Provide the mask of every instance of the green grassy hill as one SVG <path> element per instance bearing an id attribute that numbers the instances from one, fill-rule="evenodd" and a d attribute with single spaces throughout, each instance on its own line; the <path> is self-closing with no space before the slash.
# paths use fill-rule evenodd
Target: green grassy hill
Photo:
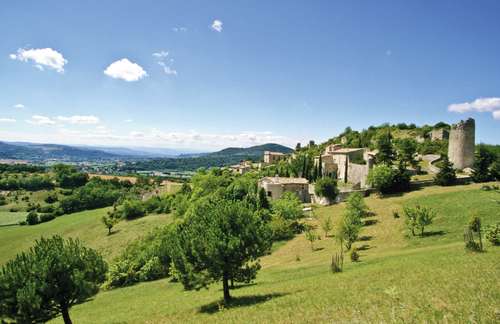
<path id="1" fill-rule="evenodd" d="M 168 223 L 172 218 L 168 215 L 154 215 L 131 221 L 123 221 L 117 224 L 113 229 L 114 234 L 107 236 L 107 230 L 101 222 L 102 216 L 106 214 L 108 208 L 104 208 L 91 211 L 86 211 L 69 215 L 61 216 L 49 222 L 31 226 L 16 226 L 0 227 L 0 266 L 20 252 L 28 249 L 33 245 L 34 241 L 42 236 L 46 237 L 57 234 L 67 237 L 79 238 L 88 246 L 99 250 L 108 261 L 117 256 L 127 245 L 131 241 L 148 232 L 155 227 Z M 0 220 L 7 216 L 7 213 L 0 212 Z"/>
<path id="2" fill-rule="evenodd" d="M 480 185 L 450 187 L 431 187 L 399 196 L 382 198 L 368 197 L 366 202 L 375 215 L 368 219 L 362 233 L 363 240 L 354 245 L 361 248 L 361 262 L 353 263 L 346 257 L 344 272 L 333 275 L 329 269 L 332 253 L 339 250 L 334 238 L 324 238 L 315 244 L 316 250 L 312 251 L 303 234 L 283 244 L 270 255 L 262 259 L 262 269 L 254 284 L 243 286 L 233 291 L 235 305 L 228 308 L 219 307 L 222 294 L 220 284 L 214 285 L 207 290 L 184 291 L 179 283 L 172 283 L 167 279 L 99 293 L 93 300 L 75 307 L 70 312 L 75 323 L 97 323 L 244 322 L 402 322 L 414 323 L 429 322 L 465 322 L 492 323 L 499 320 L 500 312 L 500 248 L 486 244 L 486 253 L 465 252 L 462 237 L 463 227 L 472 213 L 479 215 L 485 225 L 500 221 L 500 192 L 480 190 Z M 72 229 L 90 245 L 105 251 L 108 258 L 125 243 L 119 237 L 126 233 L 142 230 L 151 225 L 139 222 L 162 222 L 150 216 L 133 223 L 123 223 L 123 231 L 108 238 L 102 234 L 103 229 L 96 225 L 100 211 L 76 214 L 57 219 L 58 223 L 48 222 L 46 228 L 39 227 L 38 234 L 33 233 L 37 228 L 9 228 L 10 238 L 5 238 L 5 229 L 0 229 L 1 262 L 21 248 L 20 243 L 27 247 L 32 238 L 42 233 L 62 231 L 72 236 Z M 435 208 L 439 213 L 433 225 L 426 230 L 430 234 L 422 238 L 407 238 L 403 218 L 393 218 L 392 211 L 401 211 L 404 204 L 419 204 Z M 344 204 L 317 209 L 311 223 L 317 223 L 329 214 L 337 221 L 343 210 Z M 80 222 L 81 226 L 71 226 L 71 217 Z M 5 247 L 12 240 L 19 242 Z M 120 241 L 112 243 L 106 241 L 116 239 Z"/>

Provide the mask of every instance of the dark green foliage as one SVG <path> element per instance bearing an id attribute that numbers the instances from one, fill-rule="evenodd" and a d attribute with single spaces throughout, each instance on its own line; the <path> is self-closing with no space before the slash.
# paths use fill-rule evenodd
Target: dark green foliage
<path id="1" fill-rule="evenodd" d="M 291 192 L 285 192 L 280 199 L 277 199 L 272 202 L 272 211 L 274 215 L 285 218 L 284 219 L 293 221 L 297 220 L 303 216 L 302 205 L 300 200 L 297 195 Z"/>
<path id="2" fill-rule="evenodd" d="M 339 192 L 338 188 L 337 187 L 337 181 L 331 178 L 323 178 L 318 180 L 317 179 L 315 186 L 315 194 L 318 196 L 327 198 L 330 202 L 334 202 Z"/>
<path id="3" fill-rule="evenodd" d="M 77 171 L 75 167 L 69 165 L 61 164 L 56 164 L 53 168 L 58 185 L 62 188 L 76 188 L 82 186 L 86 184 L 88 180 L 88 175 L 85 173 L 81 173 Z"/>
<path id="4" fill-rule="evenodd" d="M 113 288 L 126 286 L 134 284 L 138 282 L 149 281 L 163 278 L 168 276 L 171 259 L 168 247 L 168 243 L 171 227 L 162 227 L 154 230 L 144 237 L 135 241 L 128 245 L 124 252 L 120 255 L 110 267 L 105 286 L 109 288 Z"/>
<path id="5" fill-rule="evenodd" d="M 84 210 L 88 210 L 110 206 L 114 204 L 127 190 L 127 187 L 122 187 L 121 183 L 110 180 L 104 180 L 97 178 L 92 178 L 88 183 L 81 187 L 76 189 L 68 196 L 63 197 L 60 201 L 60 206 L 63 212 L 66 214 L 72 213 Z"/>
<path id="6" fill-rule="evenodd" d="M 405 168 L 409 166 L 416 167 L 418 162 L 415 160 L 415 156 L 417 149 L 417 143 L 415 139 L 410 138 L 401 139 L 395 140 L 396 151 L 398 160 Z"/>
<path id="7" fill-rule="evenodd" d="M 485 235 L 486 239 L 493 245 L 497 246 L 500 245 L 500 223 L 496 223 L 496 224 L 491 225 L 486 228 Z"/>
<path id="8" fill-rule="evenodd" d="M 35 225 L 39 223 L 39 218 L 37 213 L 35 212 L 37 211 L 30 211 L 27 215 L 26 217 L 26 221 L 28 225 Z"/>
<path id="9" fill-rule="evenodd" d="M 474 162 L 473 169 L 472 178 L 474 182 L 485 182 L 493 180 L 496 175 L 494 170 L 493 175 L 490 170 L 490 166 L 496 161 L 497 161 L 498 157 L 485 146 L 483 145 L 478 145 L 476 149 Z"/>
<path id="10" fill-rule="evenodd" d="M 7 204 L 7 199 L 4 197 L 6 196 L 0 195 L 0 206 L 3 206 Z"/>
<path id="11" fill-rule="evenodd" d="M 215 197 L 206 197 L 193 203 L 183 221 L 176 224 L 174 232 L 170 237 L 170 248 L 172 255 L 172 263 L 175 267 L 174 274 L 186 289 L 199 289 L 217 281 L 223 281 L 224 298 L 226 302 L 230 300 L 229 285 L 229 280 L 251 280 L 259 266 L 258 258 L 266 253 L 271 248 L 271 233 L 269 227 L 251 210 L 246 207 L 242 202 L 225 200 Z"/>
<path id="12" fill-rule="evenodd" d="M 475 242 L 473 234 L 476 233 L 477 235 L 479 240 L 478 247 L 477 251 L 481 251 L 483 250 L 482 237 L 482 228 L 481 219 L 477 216 L 471 216 L 471 217 L 468 224 L 468 229 L 471 233 L 472 241 Z"/>
<path id="13" fill-rule="evenodd" d="M 49 204 L 52 204 L 58 201 L 58 198 L 56 193 L 52 192 L 45 198 L 45 200 L 44 201 Z"/>
<path id="14" fill-rule="evenodd" d="M 426 139 L 423 143 L 419 143 L 417 146 L 417 151 L 418 153 L 423 155 L 428 154 L 432 154 L 447 155 L 448 151 L 448 140 L 443 140 L 431 141 L 430 139 Z"/>
<path id="15" fill-rule="evenodd" d="M 40 223 L 42 223 L 50 221 L 54 219 L 55 219 L 56 216 L 52 213 L 44 213 L 39 216 Z"/>
<path id="16" fill-rule="evenodd" d="M 5 173 L 0 175 L 0 190 L 22 190 L 35 191 L 47 189 L 51 189 L 54 187 L 53 180 L 49 175 L 43 174 L 13 174 Z"/>
<path id="17" fill-rule="evenodd" d="M 142 201 L 135 199 L 126 199 L 121 206 L 121 209 L 122 217 L 128 220 L 130 220 L 142 217 L 146 214 L 146 211 L 143 205 Z"/>
<path id="18" fill-rule="evenodd" d="M 376 148 L 378 149 L 378 153 L 376 155 L 376 162 L 379 164 L 383 163 L 388 165 L 392 165 L 394 158 L 395 153 L 393 148 L 392 141 L 392 137 L 391 133 L 388 129 L 387 131 L 383 131 L 377 136 L 376 141 Z"/>
<path id="19" fill-rule="evenodd" d="M 109 213 L 109 214 L 102 217 L 101 220 L 102 222 L 108 230 L 108 235 L 111 235 L 112 231 L 112 229 L 114 226 L 118 221 L 118 219 L 113 218 L 111 213 Z"/>
<path id="20" fill-rule="evenodd" d="M 65 240 L 58 235 L 48 239 L 43 238 L 35 242 L 34 246 L 27 252 L 19 254 L 16 258 L 8 262 L 2 269 L 0 273 L 0 318 L 9 318 L 21 323 L 45 322 L 61 314 L 65 323 L 70 323 L 69 310 L 73 305 L 83 302 L 98 292 L 99 286 L 104 280 L 107 268 L 106 264 L 98 252 L 85 247 L 77 240 Z"/>
<path id="21" fill-rule="evenodd" d="M 440 171 L 436 175 L 434 179 L 435 184 L 443 186 L 448 186 L 452 185 L 456 183 L 456 173 L 452 163 L 449 160 L 447 155 L 442 155 L 441 160 L 441 166 Z"/>
<path id="22" fill-rule="evenodd" d="M 267 198 L 266 192 L 264 188 L 260 188 L 258 192 L 258 208 L 261 209 L 268 209 L 270 208 L 270 204 Z"/>

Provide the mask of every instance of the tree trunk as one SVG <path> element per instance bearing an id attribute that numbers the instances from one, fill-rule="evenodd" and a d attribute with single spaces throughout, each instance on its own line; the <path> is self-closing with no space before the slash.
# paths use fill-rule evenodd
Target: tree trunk
<path id="1" fill-rule="evenodd" d="M 227 303 L 229 302 L 231 298 L 229 288 L 229 274 L 225 271 L 224 270 L 223 277 L 223 286 L 224 298 L 224 302 Z"/>
<path id="2" fill-rule="evenodd" d="M 424 234 L 424 227 L 422 227 L 421 230 L 421 235 L 423 238 Z"/>
<path id="3" fill-rule="evenodd" d="M 67 307 L 63 307 L 61 311 L 62 313 L 63 319 L 65 324 L 72 324 L 72 322 L 69 315 L 69 311 Z"/>
<path id="4" fill-rule="evenodd" d="M 111 235 L 111 229 L 112 228 L 108 227 L 108 235 Z"/>
<path id="5" fill-rule="evenodd" d="M 234 280 L 231 276 L 230 283 L 230 288 L 233 289 L 235 288 L 234 284 Z"/>

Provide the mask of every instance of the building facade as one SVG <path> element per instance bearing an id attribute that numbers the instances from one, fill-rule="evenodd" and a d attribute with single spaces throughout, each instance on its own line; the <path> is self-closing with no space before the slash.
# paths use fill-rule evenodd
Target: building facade
<path id="1" fill-rule="evenodd" d="M 309 190 L 309 181 L 304 178 L 271 177 L 264 177 L 258 183 L 259 187 L 264 189 L 268 198 L 273 199 L 279 199 L 286 192 L 291 192 L 296 194 L 302 202 L 307 203 L 311 201 L 311 196 Z"/>

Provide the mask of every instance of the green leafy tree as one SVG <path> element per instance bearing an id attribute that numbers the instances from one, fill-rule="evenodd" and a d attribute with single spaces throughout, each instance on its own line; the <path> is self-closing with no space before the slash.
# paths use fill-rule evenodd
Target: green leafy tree
<path id="1" fill-rule="evenodd" d="M 266 192 L 264 188 L 260 188 L 258 192 L 258 206 L 256 206 L 260 209 L 269 209 L 270 207 L 269 201 L 268 201 Z"/>
<path id="2" fill-rule="evenodd" d="M 71 323 L 69 309 L 74 305 L 85 301 L 98 292 L 99 286 L 105 279 L 107 265 L 99 253 L 82 245 L 78 240 L 65 240 L 58 235 L 48 239 L 43 238 L 35 242 L 34 246 L 27 252 L 19 254 L 12 260 L 2 267 L 0 274 L 0 317 L 12 319 L 20 323 L 34 323 L 45 322 L 61 314 L 66 324 Z"/>
<path id="3" fill-rule="evenodd" d="M 321 223 L 321 226 L 323 231 L 325 235 L 325 237 L 328 237 L 333 228 L 333 224 L 332 220 L 330 216 L 326 216 Z"/>
<path id="4" fill-rule="evenodd" d="M 425 227 L 431 224 L 437 213 L 432 209 L 428 207 L 418 205 L 414 207 L 404 206 L 404 213 L 406 218 L 405 222 L 412 235 L 415 236 L 415 231 L 419 230 L 422 236 L 424 236 Z"/>
<path id="5" fill-rule="evenodd" d="M 478 234 L 479 240 L 479 250 L 481 251 L 483 250 L 482 237 L 482 226 L 480 217 L 476 216 L 472 216 L 469 221 L 468 228 L 473 232 Z"/>
<path id="6" fill-rule="evenodd" d="M 400 139 L 395 142 L 396 146 L 397 158 L 404 166 L 405 168 L 409 166 L 416 167 L 418 162 L 415 160 L 415 156 L 417 149 L 417 143 L 414 139 L 410 138 L 406 138 L 404 139 Z"/>
<path id="7" fill-rule="evenodd" d="M 194 202 L 183 221 L 178 223 L 173 234 L 170 238 L 170 250 L 172 254 L 173 274 L 183 285 L 187 289 L 199 289 L 217 281 L 222 281 L 224 301 L 229 302 L 231 298 L 229 287 L 230 280 L 234 279 L 243 280 L 252 280 L 260 266 L 258 258 L 268 252 L 271 246 L 271 232 L 268 226 L 252 211 L 239 201 L 230 201 L 213 197 L 207 197 Z"/>
<path id="8" fill-rule="evenodd" d="M 38 215 L 36 211 L 33 210 L 29 212 L 26 217 L 26 223 L 29 225 L 35 225 L 39 223 L 40 221 Z"/>
<path id="9" fill-rule="evenodd" d="M 272 202 L 272 211 L 274 215 L 282 217 L 287 220 L 296 220 L 302 217 L 303 213 L 302 208 L 302 204 L 300 200 L 295 193 L 289 192 L 285 192 L 281 198 L 277 199 Z"/>
<path id="10" fill-rule="evenodd" d="M 354 193 L 349 196 L 346 203 L 347 205 L 340 224 L 337 231 L 337 235 L 339 240 L 344 243 L 348 251 L 356 240 L 357 240 L 362 226 L 362 218 L 367 214 L 367 208 L 365 204 L 362 196 L 358 193 Z"/>
<path id="11" fill-rule="evenodd" d="M 492 181 L 493 177 L 490 171 L 491 164 L 495 161 L 495 157 L 494 153 L 487 149 L 487 147 L 483 145 L 478 145 L 475 155 L 474 163 L 473 168 L 472 178 L 474 182 L 483 182 Z"/>
<path id="12" fill-rule="evenodd" d="M 395 174 L 395 173 L 392 167 L 386 164 L 380 164 L 373 167 L 368 173 L 367 182 L 371 187 L 376 189 L 379 193 L 385 193 L 389 192 L 392 186 Z"/>
<path id="13" fill-rule="evenodd" d="M 109 215 L 105 216 L 103 216 L 101 220 L 102 222 L 108 230 L 108 235 L 111 235 L 112 231 L 112 229 L 117 222 L 117 219 L 114 218 Z"/>
<path id="14" fill-rule="evenodd" d="M 456 173 L 452 163 L 449 160 L 448 156 L 446 155 L 442 155 L 441 160 L 441 166 L 440 170 L 436 175 L 434 179 L 435 184 L 443 186 L 448 186 L 452 185 L 456 183 Z"/>
<path id="15" fill-rule="evenodd" d="M 315 194 L 318 196 L 326 198 L 331 202 L 334 202 L 339 192 L 338 188 L 337 187 L 337 181 L 331 178 L 322 178 L 317 181 L 315 185 Z"/>
<path id="16" fill-rule="evenodd" d="M 310 242 L 311 246 L 311 250 L 314 251 L 314 242 L 320 238 L 312 226 L 307 226 L 306 228 L 305 235 L 306 239 Z"/>
<path id="17" fill-rule="evenodd" d="M 392 165 L 394 159 L 394 155 L 395 155 L 392 143 L 392 136 L 389 130 L 384 130 L 377 136 L 376 141 L 376 147 L 378 151 L 375 158 L 377 163 L 379 164 L 383 163 L 388 165 Z"/>

